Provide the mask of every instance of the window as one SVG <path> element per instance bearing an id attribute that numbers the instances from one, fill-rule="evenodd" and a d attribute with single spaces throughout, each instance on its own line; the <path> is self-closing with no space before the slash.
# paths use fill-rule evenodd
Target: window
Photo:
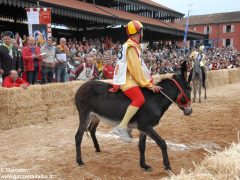
<path id="1" fill-rule="evenodd" d="M 212 34 L 212 27 L 210 26 L 205 26 L 204 29 L 204 34 Z"/>
<path id="2" fill-rule="evenodd" d="M 226 32 L 231 32 L 231 25 L 227 25 L 226 28 Z"/>
<path id="3" fill-rule="evenodd" d="M 231 40 L 230 39 L 226 39 L 226 45 L 225 43 L 226 48 L 228 46 L 230 46 Z"/>
<path id="4" fill-rule="evenodd" d="M 233 38 L 229 39 L 223 39 L 223 46 L 227 47 L 228 46 L 233 47 Z"/>
<path id="5" fill-rule="evenodd" d="M 234 25 L 224 25 L 223 28 L 223 33 L 227 33 L 234 32 Z"/>

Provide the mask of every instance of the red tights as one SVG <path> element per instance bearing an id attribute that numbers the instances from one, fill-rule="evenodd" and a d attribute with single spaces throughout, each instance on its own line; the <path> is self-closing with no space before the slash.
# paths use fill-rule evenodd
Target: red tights
<path id="1" fill-rule="evenodd" d="M 130 105 L 140 108 L 145 102 L 145 99 L 141 91 L 141 90 L 138 86 L 134 86 L 136 87 L 133 87 L 122 92 L 130 99 L 131 99 L 132 103 Z"/>

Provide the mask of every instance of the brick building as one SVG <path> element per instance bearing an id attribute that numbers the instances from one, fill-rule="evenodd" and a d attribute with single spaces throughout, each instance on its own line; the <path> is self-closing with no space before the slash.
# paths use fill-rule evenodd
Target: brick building
<path id="1" fill-rule="evenodd" d="M 189 21 L 189 27 L 194 30 L 201 33 L 208 34 L 209 38 L 209 44 L 210 44 L 216 47 L 230 46 L 240 50 L 240 11 L 235 12 L 221 13 L 220 13 L 204 15 L 190 16 Z M 180 21 L 180 22 L 185 25 L 186 21 L 186 17 Z"/>

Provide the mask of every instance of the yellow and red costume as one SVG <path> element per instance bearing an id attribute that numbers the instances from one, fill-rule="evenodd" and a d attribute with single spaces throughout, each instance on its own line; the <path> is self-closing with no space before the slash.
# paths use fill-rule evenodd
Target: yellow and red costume
<path id="1" fill-rule="evenodd" d="M 127 128 L 128 124 L 131 119 L 136 113 L 140 107 L 144 104 L 145 100 L 140 88 L 141 87 L 149 88 L 150 89 L 154 88 L 154 86 L 151 82 L 151 78 L 150 73 L 141 57 L 141 48 L 140 43 L 143 36 L 143 25 L 138 21 L 131 21 L 127 24 L 126 28 L 129 38 L 123 45 L 120 49 L 118 53 L 118 60 L 115 68 L 113 80 L 113 87 L 108 91 L 115 92 L 120 88 L 127 97 L 131 100 L 131 104 L 129 105 L 123 118 L 120 124 L 113 129 L 113 132 L 118 135 L 123 141 L 128 142 L 133 141 L 127 132 Z"/>
<path id="2" fill-rule="evenodd" d="M 139 87 L 145 87 L 150 89 L 153 85 L 151 82 L 150 76 L 150 72 L 149 71 L 149 75 L 146 75 L 143 69 L 144 69 L 145 64 L 141 64 L 143 63 L 140 56 L 141 54 L 141 45 L 130 38 L 125 42 L 126 43 L 122 46 L 127 46 L 125 54 L 121 54 L 126 57 L 126 62 L 125 62 L 127 67 L 125 71 L 125 77 L 123 77 L 125 83 L 118 83 L 113 82 L 116 88 L 116 85 L 119 85 L 119 87 L 127 97 L 129 97 L 132 101 L 131 105 L 140 108 L 144 103 L 144 98 L 142 93 Z M 115 77 L 117 74 L 119 69 L 122 68 L 124 69 L 124 66 L 120 67 L 117 63 L 115 70 Z M 117 90 L 117 88 L 114 89 Z"/>

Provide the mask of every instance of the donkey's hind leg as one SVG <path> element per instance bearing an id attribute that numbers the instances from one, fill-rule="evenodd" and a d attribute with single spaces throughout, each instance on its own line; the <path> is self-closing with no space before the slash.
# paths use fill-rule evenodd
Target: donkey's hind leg
<path id="1" fill-rule="evenodd" d="M 193 86 L 193 103 L 194 103 L 196 99 L 196 95 L 197 89 L 195 80 L 194 79 L 192 84 Z"/>
<path id="2" fill-rule="evenodd" d="M 101 151 L 96 137 L 96 130 L 99 123 L 99 121 L 94 119 L 96 118 L 95 117 L 91 117 L 91 122 L 88 128 L 88 129 L 90 132 L 93 143 L 96 150 L 96 152 L 100 152 Z"/>
<path id="3" fill-rule="evenodd" d="M 202 84 L 201 86 L 202 82 L 200 81 L 198 85 L 199 97 L 199 104 L 201 101 L 201 92 Z"/>
<path id="4" fill-rule="evenodd" d="M 82 162 L 81 151 L 81 146 L 82 138 L 84 133 L 87 129 L 87 127 L 90 121 L 89 114 L 89 112 L 81 112 L 81 115 L 79 112 L 80 124 L 78 130 L 75 136 L 76 153 L 76 161 L 78 164 L 79 165 L 84 165 L 83 160 Z"/>
<path id="5" fill-rule="evenodd" d="M 207 95 L 206 90 L 207 92 L 206 84 L 204 88 L 205 94 L 204 99 L 207 99 Z"/>

